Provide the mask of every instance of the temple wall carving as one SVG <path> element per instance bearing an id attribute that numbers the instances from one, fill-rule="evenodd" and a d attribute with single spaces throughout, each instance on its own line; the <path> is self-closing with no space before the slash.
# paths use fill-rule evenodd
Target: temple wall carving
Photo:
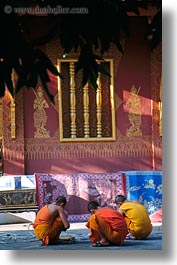
<path id="1" fill-rule="evenodd" d="M 89 160 L 89 168 L 92 172 L 92 165 L 98 160 L 102 160 L 102 163 L 112 159 L 117 170 L 127 169 L 130 158 L 134 161 L 134 165 L 139 163 L 138 167 L 147 170 L 156 169 L 160 170 L 162 166 L 162 149 L 161 128 L 162 124 L 160 123 L 161 115 L 159 104 L 160 98 L 161 62 L 161 47 L 159 47 L 152 53 L 147 53 L 148 44 L 146 42 L 143 47 L 140 40 L 133 36 L 129 43 L 125 42 L 125 47 L 128 51 L 127 57 L 118 52 L 113 44 L 108 53 L 104 54 L 104 57 L 113 59 L 114 75 L 114 92 L 116 124 L 116 135 L 113 141 L 88 142 L 86 137 L 85 141 L 79 142 L 60 142 L 60 134 L 59 125 L 61 121 L 59 117 L 58 82 L 57 77 L 51 76 L 51 81 L 48 85 L 55 97 L 55 106 L 51 104 L 44 91 L 40 89 L 41 84 L 39 83 L 35 91 L 31 89 L 25 89 L 18 94 L 15 100 L 15 138 L 12 137 L 11 122 L 11 100 L 9 95 L 7 94 L 0 104 L 0 117 L 3 117 L 3 121 L 0 126 L 0 131 L 3 146 L 4 170 L 6 174 L 27 174 L 41 171 L 43 167 L 49 171 L 46 173 L 59 173 L 51 168 L 51 163 L 58 164 L 58 171 L 63 160 L 67 160 L 72 164 L 73 159 L 81 160 L 80 165 L 82 171 L 84 167 L 84 159 Z M 59 42 L 53 41 L 45 46 L 45 50 L 49 56 L 53 63 L 57 64 L 57 60 L 62 58 L 62 50 Z M 85 127 L 85 135 L 88 135 L 88 106 L 92 103 L 88 100 L 87 87 L 84 91 L 83 99 L 85 106 L 83 122 Z M 137 51 L 140 46 L 141 56 L 136 57 L 131 49 L 133 41 L 137 44 Z M 73 103 L 72 114 L 73 126 L 72 135 L 75 135 L 75 103 Z M 75 92 L 75 85 L 72 79 L 72 102 L 76 102 L 73 96 Z M 76 55 L 71 51 L 69 59 L 75 59 Z M 142 163 L 142 159 L 149 161 L 147 167 Z M 121 164 L 126 158 L 128 163 Z M 69 167 L 65 169 L 70 171 L 74 169 Z M 134 67 L 136 59 L 138 67 Z"/>

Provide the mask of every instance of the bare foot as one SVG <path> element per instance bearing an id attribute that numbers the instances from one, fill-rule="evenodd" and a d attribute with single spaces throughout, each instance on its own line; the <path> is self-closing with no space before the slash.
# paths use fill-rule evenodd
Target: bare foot
<path id="1" fill-rule="evenodd" d="M 100 241 L 97 242 L 92 244 L 93 247 L 105 247 L 110 245 L 108 241 L 108 243 L 103 242 L 105 243 L 103 243 Z"/>
<path id="2" fill-rule="evenodd" d="M 100 240 L 100 243 L 105 246 L 107 246 L 111 244 L 106 240 Z"/>

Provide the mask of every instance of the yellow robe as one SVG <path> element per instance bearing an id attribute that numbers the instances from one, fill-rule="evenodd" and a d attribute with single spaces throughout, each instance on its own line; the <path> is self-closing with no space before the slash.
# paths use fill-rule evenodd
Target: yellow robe
<path id="1" fill-rule="evenodd" d="M 48 209 L 48 207 L 47 205 L 42 208 L 39 211 L 33 224 L 34 229 L 34 233 L 37 238 L 42 241 L 42 245 L 47 245 L 55 243 L 57 241 L 58 241 L 60 233 L 64 230 L 64 227 L 61 219 L 59 218 L 61 217 L 56 217 L 54 218 L 51 214 Z"/>
<path id="2" fill-rule="evenodd" d="M 127 231 L 127 226 L 123 216 L 115 210 L 107 208 L 102 208 L 98 210 L 97 210 L 95 214 L 92 214 L 88 221 L 86 225 L 90 230 L 90 239 L 92 243 L 93 244 L 101 240 L 99 232 L 100 233 L 101 232 L 111 244 L 118 245 L 122 245 L 127 234 L 128 230 Z"/>
<path id="3" fill-rule="evenodd" d="M 149 217 L 148 213 L 145 207 L 139 203 L 129 202 L 124 202 L 120 207 L 119 209 L 123 211 L 124 211 L 125 216 L 125 220 L 127 224 L 128 228 L 128 229 L 133 236 L 140 239 L 144 239 L 149 236 L 152 231 L 152 226 L 151 221 Z"/>

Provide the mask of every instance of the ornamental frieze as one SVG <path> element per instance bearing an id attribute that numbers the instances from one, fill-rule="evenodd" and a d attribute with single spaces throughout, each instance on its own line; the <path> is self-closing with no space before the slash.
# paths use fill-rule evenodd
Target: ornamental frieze
<path id="1" fill-rule="evenodd" d="M 25 157 L 28 159 L 56 159 L 87 158 L 109 158 L 138 157 L 148 157 L 152 156 L 152 152 L 151 143 L 152 139 L 150 135 L 145 137 L 121 137 L 121 142 L 110 142 L 88 143 L 90 142 L 84 143 L 59 143 L 56 139 L 52 138 L 48 139 L 43 139 L 42 143 L 39 139 L 26 139 L 26 144 Z M 160 144 L 158 137 L 156 140 L 156 146 L 160 147 L 161 143 Z"/>

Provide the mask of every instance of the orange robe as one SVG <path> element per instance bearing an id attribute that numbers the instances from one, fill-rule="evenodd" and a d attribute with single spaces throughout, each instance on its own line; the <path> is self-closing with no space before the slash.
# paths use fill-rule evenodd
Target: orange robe
<path id="1" fill-rule="evenodd" d="M 152 226 L 151 221 L 149 217 L 148 213 L 146 209 L 143 205 L 139 203 L 130 202 L 126 202 L 122 204 L 119 209 L 124 211 L 125 216 L 125 220 L 127 224 L 128 229 L 133 236 L 140 239 L 144 239 L 147 237 L 148 237 L 152 230 Z"/>
<path id="2" fill-rule="evenodd" d="M 36 218 L 33 224 L 34 229 L 34 233 L 37 238 L 42 241 L 42 245 L 47 245 L 55 243 L 59 238 L 60 233 L 64 230 L 64 227 L 61 219 L 59 218 L 61 217 L 56 217 L 54 218 L 51 214 L 48 209 L 48 207 L 47 205 L 42 208 L 41 208 L 37 214 Z"/>
<path id="3" fill-rule="evenodd" d="M 118 245 L 122 245 L 126 236 L 128 232 L 126 223 L 123 216 L 118 212 L 115 210 L 108 208 L 102 208 L 98 210 L 97 210 L 95 214 L 92 214 L 88 221 L 87 221 L 86 225 L 90 230 L 90 239 L 92 243 L 93 244 L 101 240 L 99 232 L 100 233 L 101 232 L 111 244 Z"/>

